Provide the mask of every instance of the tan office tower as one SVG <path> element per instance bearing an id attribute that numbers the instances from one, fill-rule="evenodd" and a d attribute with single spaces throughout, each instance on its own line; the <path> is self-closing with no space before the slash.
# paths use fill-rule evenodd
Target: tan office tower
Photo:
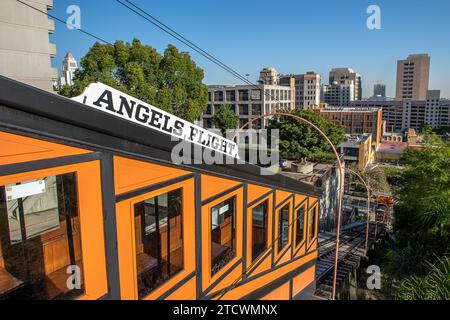
<path id="1" fill-rule="evenodd" d="M 396 100 L 410 99 L 411 100 L 426 100 L 428 88 L 429 78 L 430 58 L 428 54 L 415 54 L 413 55 L 409 55 L 406 60 L 399 60 L 397 63 L 397 71 L 396 94 Z"/>
<path id="2" fill-rule="evenodd" d="M 44 14 L 29 7 L 30 6 L 45 12 L 53 7 L 53 0 L 23 0 L 28 6 L 15 0 L 0 0 L 0 74 L 5 76 L 28 84 L 49 91 L 53 91 L 53 81 L 57 80 L 58 76 L 57 69 L 51 67 L 51 58 L 56 55 L 56 46 L 49 42 L 49 33 L 54 32 L 54 21 L 50 19 Z"/>

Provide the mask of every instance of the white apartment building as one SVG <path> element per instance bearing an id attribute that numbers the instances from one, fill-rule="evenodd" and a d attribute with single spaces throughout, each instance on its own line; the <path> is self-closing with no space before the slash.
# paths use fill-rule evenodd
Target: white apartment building
<path id="1" fill-rule="evenodd" d="M 326 103 L 331 106 L 343 107 L 350 106 L 350 102 L 355 101 L 355 85 L 353 80 L 346 80 L 342 82 L 333 81 L 333 83 L 326 85 L 322 86 L 322 101 Z"/>
<path id="2" fill-rule="evenodd" d="M 230 105 L 239 117 L 239 126 L 241 127 L 253 117 L 260 115 L 274 112 L 285 109 L 294 109 L 294 104 L 292 92 L 295 88 L 287 86 L 259 84 L 261 85 L 238 85 L 234 86 L 218 85 L 212 85 L 208 86 L 208 104 L 206 112 L 199 118 L 198 123 L 205 128 L 212 128 L 212 116 L 218 111 L 222 105 Z M 252 124 L 252 129 L 259 129 L 265 127 L 268 119 L 262 119 Z"/>
<path id="3" fill-rule="evenodd" d="M 312 109 L 314 106 L 318 106 L 320 104 L 321 94 L 321 76 L 313 71 L 310 71 L 305 74 L 291 75 L 287 75 L 281 76 L 280 80 L 280 84 L 284 85 L 288 85 L 294 82 L 295 92 L 294 100 L 296 108 L 308 109 Z"/>

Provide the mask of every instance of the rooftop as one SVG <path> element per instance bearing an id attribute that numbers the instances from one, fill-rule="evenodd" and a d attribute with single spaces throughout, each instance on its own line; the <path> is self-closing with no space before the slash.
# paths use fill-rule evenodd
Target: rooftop
<path id="1" fill-rule="evenodd" d="M 382 141 L 379 145 L 377 151 L 378 152 L 382 153 L 401 154 L 405 153 L 405 151 L 408 145 L 406 142 L 385 141 L 384 141 Z"/>

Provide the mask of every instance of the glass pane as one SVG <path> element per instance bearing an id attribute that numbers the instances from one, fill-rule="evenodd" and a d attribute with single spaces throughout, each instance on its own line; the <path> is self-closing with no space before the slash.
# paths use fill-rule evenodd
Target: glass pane
<path id="1" fill-rule="evenodd" d="M 182 189 L 177 189 L 167 193 L 145 200 L 135 205 L 135 222 L 136 254 L 138 281 L 138 289 L 139 299 L 147 296 L 150 292 L 169 279 L 184 268 L 183 257 L 182 211 Z"/>
<path id="2" fill-rule="evenodd" d="M 281 209 L 280 209 L 278 217 L 279 217 L 278 226 L 278 249 L 279 253 L 288 243 L 289 219 L 290 205 L 288 204 Z"/>
<path id="3" fill-rule="evenodd" d="M 263 253 L 267 246 L 267 227 L 268 205 L 268 200 L 267 200 L 252 209 L 252 261 L 256 260 L 259 256 Z"/>
<path id="4" fill-rule="evenodd" d="M 310 224 L 310 240 L 312 240 L 315 236 L 315 232 L 316 232 L 315 228 L 316 222 L 315 224 L 316 216 L 316 211 L 315 209 L 311 209 L 309 215 L 310 213 L 310 220 L 309 218 Z"/>
<path id="5" fill-rule="evenodd" d="M 214 275 L 226 265 L 230 261 L 236 256 L 235 247 L 235 196 L 215 206 L 211 210 L 211 274 Z"/>
<path id="6" fill-rule="evenodd" d="M 304 223 L 305 207 L 303 206 L 297 210 L 296 219 L 296 245 L 299 245 L 304 239 Z"/>
<path id="7" fill-rule="evenodd" d="M 53 176 L 7 185 L 0 188 L 0 299 L 72 299 L 84 293 L 84 287 L 82 269 L 81 241 L 78 214 L 78 205 L 76 179 L 76 173 L 70 173 L 62 175 Z"/>

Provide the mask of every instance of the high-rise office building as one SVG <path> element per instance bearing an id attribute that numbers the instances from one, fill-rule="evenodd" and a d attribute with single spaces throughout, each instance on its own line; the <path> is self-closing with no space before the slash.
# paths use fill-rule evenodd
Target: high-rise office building
<path id="1" fill-rule="evenodd" d="M 377 83 L 374 85 L 373 92 L 373 97 L 380 98 L 386 98 L 386 86 L 385 84 Z"/>
<path id="2" fill-rule="evenodd" d="M 396 100 L 410 99 L 411 100 L 426 100 L 427 98 L 428 85 L 429 81 L 430 58 L 428 54 L 416 54 L 412 55 L 409 55 L 406 60 L 399 60 L 397 63 L 397 71 L 396 94 Z"/>
<path id="3" fill-rule="evenodd" d="M 351 99 L 351 101 L 356 100 L 362 100 L 362 83 L 361 76 L 352 69 L 350 68 L 333 68 L 329 73 L 329 85 L 333 84 L 333 82 L 337 82 L 339 84 L 349 84 L 349 81 L 353 81 L 354 87 L 354 95 Z"/>
<path id="4" fill-rule="evenodd" d="M 56 54 L 56 46 L 49 42 L 49 33 L 53 33 L 55 29 L 54 22 L 42 13 L 52 8 L 53 4 L 53 0 L 42 0 L 24 1 L 29 5 L 35 7 L 37 10 L 15 0 L 1 0 L 0 6 L 0 74 L 5 76 L 28 84 L 49 91 L 53 91 L 53 82 L 58 79 L 58 74 L 57 69 L 51 67 L 51 60 Z"/>

